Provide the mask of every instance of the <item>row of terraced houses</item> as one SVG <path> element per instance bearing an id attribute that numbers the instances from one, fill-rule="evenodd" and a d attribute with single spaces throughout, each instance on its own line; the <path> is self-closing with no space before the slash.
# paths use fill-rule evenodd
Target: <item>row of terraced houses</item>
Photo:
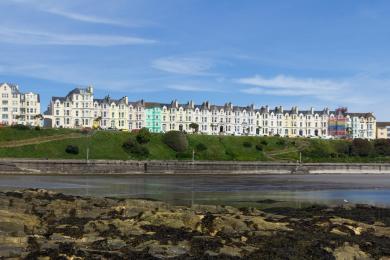
<path id="1" fill-rule="evenodd" d="M 273 136 L 335 138 L 353 138 L 376 139 L 376 119 L 373 113 L 350 113 L 344 108 L 333 110 L 326 108 L 319 110 L 311 108 L 307 110 L 300 110 L 297 106 L 287 110 L 280 106 L 273 108 L 267 106 L 257 107 L 253 105 L 245 106 L 234 106 L 231 102 L 223 105 L 215 105 L 206 101 L 201 104 L 196 104 L 192 101 L 182 104 L 175 100 L 169 103 L 147 102 L 143 100 L 135 101 L 129 101 L 127 96 L 120 99 L 113 99 L 108 96 L 98 99 L 94 97 L 93 86 L 82 88 L 76 88 L 63 97 L 52 97 L 47 110 L 43 115 L 46 126 L 56 128 L 93 128 L 126 130 L 133 131 L 145 127 L 156 133 L 174 130 L 183 131 L 190 133 L 196 132 L 211 135 L 232 135 Z M 40 102 L 38 94 L 28 93 L 22 94 L 16 85 L 4 83 L 0 84 L 2 112 L 1 124 L 14 124 L 18 123 L 32 125 L 39 124 Z"/>

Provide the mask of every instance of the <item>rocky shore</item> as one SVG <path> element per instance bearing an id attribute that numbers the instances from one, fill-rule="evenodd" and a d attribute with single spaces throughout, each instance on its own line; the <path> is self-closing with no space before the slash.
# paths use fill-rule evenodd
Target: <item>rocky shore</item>
<path id="1" fill-rule="evenodd" d="M 170 205 L 162 202 L 144 200 L 109 198 L 76 197 L 43 190 L 25 190 L 0 193 L 0 258 L 31 259 L 213 259 L 390 259 L 390 209 L 360 205 L 328 208 L 319 205 L 301 209 L 285 208 L 274 208 L 263 211 L 252 208 L 239 209 L 226 206 L 195 206 L 191 208 Z"/>

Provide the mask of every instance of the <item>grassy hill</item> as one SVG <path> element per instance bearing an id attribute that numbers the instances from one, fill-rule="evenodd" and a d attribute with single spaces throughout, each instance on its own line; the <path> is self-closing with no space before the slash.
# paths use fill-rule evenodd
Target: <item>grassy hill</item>
<path id="1" fill-rule="evenodd" d="M 350 141 L 340 140 L 326 140 L 299 138 L 232 136 L 187 135 L 188 147 L 183 152 L 176 152 L 164 143 L 162 134 L 151 134 L 150 141 L 142 146 L 148 150 L 148 156 L 141 156 L 124 150 L 122 146 L 129 138 L 135 140 L 136 134 L 127 132 L 101 131 L 96 131 L 88 134 L 84 134 L 77 130 L 65 129 L 19 129 L 6 127 L 0 129 L 0 158 L 42 158 L 85 159 L 88 146 L 90 159 L 117 159 L 122 160 L 135 159 L 158 160 L 190 160 L 194 149 L 196 160 L 227 160 L 250 161 L 289 161 L 294 162 L 299 159 L 299 153 L 302 153 L 303 162 L 390 162 L 390 154 L 378 152 L 376 142 L 369 142 L 362 144 L 370 147 L 358 147 Z M 79 154 L 70 154 L 64 151 L 68 145 L 78 146 Z M 370 149 L 368 153 L 363 149 Z"/>

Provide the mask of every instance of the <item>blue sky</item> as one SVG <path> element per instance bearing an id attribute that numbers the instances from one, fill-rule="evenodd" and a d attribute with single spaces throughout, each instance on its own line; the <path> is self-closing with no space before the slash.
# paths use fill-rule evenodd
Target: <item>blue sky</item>
<path id="1" fill-rule="evenodd" d="M 184 103 L 191 99 L 198 103 L 207 100 L 219 104 L 231 101 L 239 106 L 249 104 L 291 107 L 296 104 L 305 109 L 313 106 L 317 108 L 347 106 L 351 112 L 375 112 L 379 120 L 390 120 L 390 15 L 390 1 L 315 1 L 275 1 L 169 0 L 141 1 L 123 0 L 102 1 L 86 0 L 0 0 L 0 9 L 2 16 L 0 26 L 0 81 L 17 83 L 25 91 L 35 91 L 41 93 L 42 105 L 46 107 L 51 96 L 62 96 L 75 87 L 92 84 L 98 97 L 109 94 L 113 97 L 128 96 L 130 100 L 144 99 L 152 101 L 169 102 L 175 98 Z"/>

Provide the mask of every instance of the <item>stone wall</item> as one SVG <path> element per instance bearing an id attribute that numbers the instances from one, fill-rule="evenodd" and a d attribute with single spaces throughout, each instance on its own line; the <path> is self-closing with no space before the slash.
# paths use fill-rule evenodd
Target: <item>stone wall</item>
<path id="1" fill-rule="evenodd" d="M 123 174 L 291 174 L 310 174 L 333 173 L 384 174 L 390 174 L 390 164 L 356 164 L 334 163 L 309 163 L 300 165 L 293 163 L 255 162 L 245 162 L 197 161 L 193 162 L 189 161 L 130 161 L 108 160 L 91 160 L 87 162 L 86 160 L 47 160 L 25 159 L 0 159 L 0 173 L 29 174 Z"/>

